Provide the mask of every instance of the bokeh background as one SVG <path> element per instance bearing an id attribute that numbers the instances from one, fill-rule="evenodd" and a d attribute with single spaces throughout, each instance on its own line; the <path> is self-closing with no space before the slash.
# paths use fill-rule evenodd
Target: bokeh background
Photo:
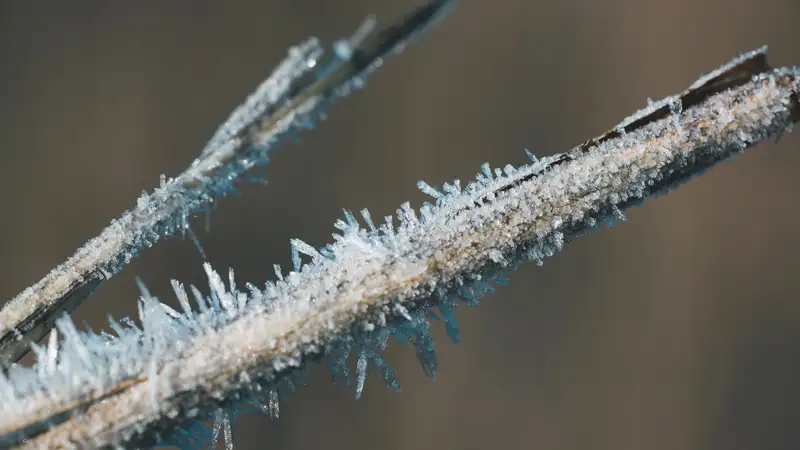
<path id="1" fill-rule="evenodd" d="M 424 377 L 410 348 L 393 343 L 387 354 L 405 390 L 392 394 L 377 377 L 369 379 L 360 402 L 343 385 L 332 385 L 324 368 L 313 368 L 311 382 L 282 407 L 280 420 L 244 415 L 235 428 L 237 449 L 258 449 L 791 449 L 800 447 L 800 288 L 797 272 L 800 176 L 800 134 L 751 150 L 672 193 L 628 212 L 629 220 L 579 239 L 540 268 L 531 263 L 512 275 L 511 286 L 487 297 L 478 309 L 461 309 L 462 345 L 451 344 L 437 326 L 440 372 L 435 383 Z M 606 1 L 464 0 L 427 40 L 386 65 L 363 90 L 333 108 L 322 126 L 273 156 L 268 186 L 245 185 L 244 196 L 225 200 L 212 217 L 210 234 L 195 225 L 207 253 L 217 269 L 235 268 L 239 279 L 260 282 L 271 277 L 273 263 L 289 264 L 289 237 L 299 237 L 317 246 L 327 243 L 342 209 L 369 207 L 376 218 L 392 213 L 406 199 L 417 205 L 424 199 L 414 186 L 419 178 L 434 184 L 472 177 L 485 160 L 495 165 L 525 162 L 524 146 L 541 155 L 562 151 L 603 132 L 652 98 L 670 95 L 737 54 L 768 43 L 773 65 L 800 64 L 798 0 L 624 0 Z M 389 22 L 419 2 L 415 0 L 142 1 L 47 2 L 0 1 L 0 298 L 8 299 L 39 278 L 158 183 L 159 174 L 176 175 L 196 155 L 221 120 L 284 57 L 287 48 L 313 34 L 328 41 L 348 34 L 370 12 Z M 103 329 L 106 314 L 136 316 L 136 275 L 164 300 L 173 302 L 168 280 L 174 278 L 204 286 L 200 257 L 190 241 L 173 238 L 149 250 L 99 290 L 73 316 Z"/>

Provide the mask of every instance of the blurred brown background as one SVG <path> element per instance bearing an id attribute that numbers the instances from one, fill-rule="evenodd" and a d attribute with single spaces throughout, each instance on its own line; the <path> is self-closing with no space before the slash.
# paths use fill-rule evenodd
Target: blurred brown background
<path id="1" fill-rule="evenodd" d="M 541 267 L 529 264 L 513 275 L 511 286 L 489 296 L 477 310 L 460 310 L 463 344 L 451 345 L 438 325 L 440 373 L 435 383 L 425 378 L 410 349 L 392 343 L 388 356 L 406 392 L 393 394 L 376 378 L 370 378 L 359 402 L 343 386 L 332 384 L 323 368 L 313 368 L 311 383 L 284 405 L 280 421 L 245 415 L 234 430 L 238 449 L 787 449 L 800 447 L 800 313 L 796 195 L 800 190 L 800 135 L 795 133 L 746 153 L 665 197 L 628 212 L 628 221 L 583 237 Z M 289 263 L 289 237 L 300 237 L 316 246 L 327 243 L 341 209 L 369 206 L 375 218 L 392 213 L 403 200 L 422 201 L 414 185 L 419 178 L 438 185 L 453 178 L 470 179 L 484 160 L 496 165 L 524 162 L 523 146 L 541 155 L 562 151 L 609 128 L 652 98 L 671 94 L 741 52 L 769 43 L 774 65 L 800 64 L 798 0 L 632 0 L 602 1 L 464 0 L 429 38 L 383 68 L 362 91 L 334 107 L 327 122 L 273 157 L 267 186 L 245 185 L 243 197 L 227 199 L 212 216 L 212 231 L 199 236 L 216 268 L 236 267 L 239 279 L 260 282 L 272 276 L 271 263 Z M 313 34 L 328 41 L 347 34 L 370 12 L 391 21 L 418 0 L 274 0 L 253 2 L 178 1 L 0 2 L 0 298 L 10 298 L 39 278 L 132 204 L 141 191 L 155 187 L 162 172 L 173 176 L 190 162 L 221 120 L 284 57 L 287 47 Z M 171 277 L 204 286 L 200 257 L 190 242 L 176 237 L 149 250 L 98 291 L 74 316 L 104 328 L 106 313 L 135 316 L 135 275 L 169 303 Z"/>

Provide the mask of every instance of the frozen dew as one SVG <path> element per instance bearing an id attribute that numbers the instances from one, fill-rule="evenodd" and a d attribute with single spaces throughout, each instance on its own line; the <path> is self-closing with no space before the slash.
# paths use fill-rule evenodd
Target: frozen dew
<path id="1" fill-rule="evenodd" d="M 418 20 L 391 28 L 392 33 L 377 33 L 377 46 L 362 47 L 377 24 L 373 17 L 364 21 L 350 37 L 334 44 L 334 56 L 323 61 L 324 48 L 315 37 L 290 49 L 287 56 L 272 73 L 218 128 L 199 155 L 183 173 L 175 177 L 161 176 L 157 187 L 151 193 L 143 192 L 133 208 L 114 221 L 98 236 L 90 241 L 63 264 L 52 270 L 46 277 L 7 303 L 3 309 L 4 319 L 0 324 L 0 337 L 19 337 L 2 348 L 0 364 L 7 365 L 19 359 L 27 350 L 27 343 L 39 341 L 45 332 L 38 327 L 25 327 L 25 321 L 41 310 L 52 316 L 64 308 L 64 297 L 74 294 L 75 288 L 93 288 L 116 273 L 143 249 L 178 231 L 189 235 L 204 260 L 209 260 L 188 221 L 198 213 L 209 213 L 216 199 L 239 193 L 235 184 L 252 178 L 248 173 L 251 169 L 269 163 L 269 153 L 285 140 L 298 137 L 299 132 L 313 127 L 332 103 L 364 85 L 366 79 L 388 58 L 397 54 L 445 14 L 453 4 L 450 0 L 429 3 L 425 14 L 413 16 Z M 73 296 L 70 305 L 84 300 Z M 358 61 L 350 61 L 357 54 Z"/>
<path id="2" fill-rule="evenodd" d="M 291 239 L 290 242 L 292 259 L 295 271 L 299 272 L 302 264 L 301 259 L 301 255 L 305 255 L 311 258 L 313 263 L 317 263 L 324 259 L 323 255 L 320 252 L 310 245 L 299 239 Z"/>
<path id="3" fill-rule="evenodd" d="M 171 280 L 171 285 L 185 316 L 192 317 L 193 313 L 189 300 L 188 296 L 182 283 L 176 280 Z"/>
<path id="4" fill-rule="evenodd" d="M 367 373 L 367 368 L 368 364 L 367 355 L 366 351 L 362 351 L 358 356 L 356 367 L 356 399 L 360 398 L 363 390 Z"/>
<path id="5" fill-rule="evenodd" d="M 417 184 L 418 189 L 425 194 L 430 196 L 435 199 L 439 199 L 443 197 L 443 194 L 420 179 Z"/>
<path id="6" fill-rule="evenodd" d="M 223 431 L 223 435 L 224 437 L 226 450 L 233 450 L 233 443 L 231 427 L 231 419 L 229 414 L 225 411 L 220 409 L 216 412 L 212 429 L 213 429 L 213 433 L 211 439 L 210 449 L 215 449 L 220 436 L 220 431 Z"/>
<path id="7" fill-rule="evenodd" d="M 48 340 L 46 359 L 42 362 L 46 369 L 47 374 L 52 376 L 54 373 L 57 367 L 58 349 L 57 330 L 53 329 L 50 333 Z"/>
<path id="8" fill-rule="evenodd" d="M 190 286 L 198 308 L 192 310 L 185 287 L 174 281 L 172 287 L 184 313 L 169 310 L 141 285 L 139 326 L 129 319 L 110 324 L 117 337 L 78 331 L 69 319 L 60 320 L 57 327 L 64 341 L 35 350 L 43 369 L 14 368 L 0 382 L 0 437 L 26 424 L 84 404 L 86 398 L 117 392 L 108 402 L 126 402 L 155 424 L 173 411 L 197 409 L 198 417 L 215 416 L 214 442 L 223 434 L 228 446 L 233 412 L 249 401 L 271 416 L 278 416 L 278 397 L 284 398 L 305 381 L 308 364 L 326 362 L 334 381 L 342 380 L 361 397 L 368 373 L 378 373 L 390 388 L 399 390 L 399 383 L 381 355 L 391 338 L 412 347 L 425 375 L 435 378 L 438 365 L 430 321 L 440 317 L 451 340 L 460 341 L 455 311 L 458 305 L 476 306 L 485 294 L 506 283 L 502 273 L 529 259 L 539 262 L 553 255 L 567 242 L 594 225 L 622 218 L 623 208 L 671 185 L 699 157 L 722 160 L 747 142 L 757 142 L 786 128 L 788 112 L 775 106 L 797 90 L 797 85 L 769 87 L 768 77 L 759 82 L 740 89 L 758 89 L 759 96 L 732 90 L 645 126 L 569 154 L 559 154 L 494 171 L 486 164 L 474 182 L 462 187 L 456 180 L 443 186 L 435 205 L 427 206 L 421 220 L 408 202 L 399 206 L 396 222 L 390 216 L 376 229 L 368 212 L 361 212 L 366 228 L 348 210 L 336 224 L 338 238 L 320 250 L 298 240 L 290 241 L 294 270 L 286 275 L 275 265 L 275 281 L 266 282 L 263 289 L 249 283 L 242 294 L 229 271 L 228 284 L 206 263 L 209 296 Z M 730 125 L 707 120 L 732 107 L 740 132 L 729 134 Z M 179 403 L 197 393 L 207 393 L 214 405 L 186 405 Z M 677 133 L 675 120 L 686 130 L 699 120 L 706 124 L 705 134 Z M 143 390 L 120 388 L 133 380 L 141 380 Z M 86 422 L 119 418 L 86 416 Z M 185 432 L 176 430 L 176 439 L 190 440 Z"/>
<path id="9" fill-rule="evenodd" d="M 266 405 L 266 413 L 273 419 L 278 419 L 280 410 L 279 403 L 278 394 L 277 390 L 274 389 L 269 391 L 268 397 L 268 401 Z"/>
<path id="10" fill-rule="evenodd" d="M 373 234 L 377 233 L 378 231 L 372 220 L 371 214 L 370 213 L 368 209 L 364 208 L 361 212 L 362 217 L 369 228 L 369 231 Z"/>
<path id="11" fill-rule="evenodd" d="M 444 320 L 447 334 L 452 341 L 457 344 L 460 342 L 460 334 L 458 330 L 458 324 L 452 304 L 449 301 L 445 300 L 437 306 L 442 315 Z"/>

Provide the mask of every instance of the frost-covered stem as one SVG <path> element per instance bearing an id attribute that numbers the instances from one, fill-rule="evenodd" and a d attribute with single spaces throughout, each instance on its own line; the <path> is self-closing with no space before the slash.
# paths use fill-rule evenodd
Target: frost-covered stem
<path id="1" fill-rule="evenodd" d="M 90 240 L 71 257 L 9 302 L 0 312 L 0 365 L 6 366 L 18 360 L 29 348 L 30 343 L 38 341 L 51 328 L 54 321 L 61 312 L 70 312 L 98 286 L 120 270 L 145 246 L 150 246 L 164 236 L 188 228 L 187 217 L 208 206 L 220 194 L 230 187 L 230 181 L 219 176 L 239 176 L 253 164 L 246 162 L 244 152 L 252 149 L 256 134 L 237 134 L 230 136 L 218 136 L 219 142 L 194 161 L 188 169 L 174 179 L 163 179 L 160 187 L 140 198 L 136 206 L 111 223 L 96 237 Z M 255 106 L 265 111 L 284 96 L 290 83 L 309 69 L 306 61 L 312 61 L 320 55 L 321 49 L 314 39 L 292 50 L 289 57 L 243 107 L 249 110 Z M 251 125 L 264 141 L 274 141 L 289 129 L 294 118 L 285 114 L 281 121 L 261 124 L 263 116 L 253 111 L 241 111 L 251 114 L 251 123 L 242 123 L 243 128 Z M 259 162 L 266 161 L 264 155 L 258 158 Z"/>
<path id="2" fill-rule="evenodd" d="M 20 359 L 30 348 L 30 344 L 42 338 L 61 314 L 70 312 L 103 282 L 121 270 L 142 249 L 177 231 L 193 235 L 189 227 L 189 218 L 199 212 L 209 210 L 214 201 L 234 191 L 234 183 L 242 180 L 246 173 L 255 166 L 266 164 L 268 153 L 288 136 L 311 127 L 329 103 L 362 86 L 365 78 L 380 66 L 384 59 L 399 52 L 447 10 L 452 0 L 435 0 L 417 10 L 398 25 L 374 36 L 370 36 L 375 23 L 370 18 L 348 39 L 335 42 L 333 58 L 319 62 L 324 50 L 315 38 L 289 50 L 289 55 L 272 74 L 231 116 L 218 130 L 201 154 L 182 174 L 170 179 L 162 178 L 160 187 L 140 197 L 135 207 L 126 212 L 64 262 L 5 305 L 0 313 L 0 369 Z"/>
<path id="3" fill-rule="evenodd" d="M 142 332 L 119 329 L 120 337 L 105 341 L 94 335 L 81 335 L 67 322 L 60 328 L 66 336 L 60 355 L 42 349 L 38 366 L 0 381 L 0 435 L 24 448 L 136 446 L 154 443 L 191 419 L 207 418 L 220 407 L 263 396 L 296 371 L 345 347 L 357 349 L 359 387 L 368 361 L 376 361 L 371 345 L 380 349 L 386 332 L 411 340 L 426 371 L 436 370 L 424 317 L 428 307 L 445 305 L 448 312 L 456 295 L 474 302 L 486 280 L 526 259 L 541 260 L 559 250 L 563 243 L 621 214 L 621 210 L 680 183 L 717 162 L 787 130 L 800 118 L 800 68 L 768 70 L 761 50 L 746 55 L 704 77 L 681 94 L 665 99 L 626 119 L 612 131 L 567 153 L 494 172 L 486 166 L 476 181 L 463 189 L 458 181 L 439 190 L 420 182 L 420 188 L 435 197 L 436 205 L 426 204 L 418 214 L 405 203 L 398 211 L 399 227 L 388 222 L 376 229 L 368 213 L 362 212 L 367 228 L 362 228 L 351 214 L 337 224 L 343 235 L 319 251 L 299 241 L 293 241 L 295 270 L 261 290 L 249 285 L 249 294 L 238 292 L 232 279 L 227 289 L 218 275 L 209 269 L 211 297 L 218 307 L 201 313 L 191 312 L 182 287 L 176 284 L 176 292 L 187 313 L 164 313 L 163 306 L 145 292 L 142 301 Z M 312 262 L 302 265 L 301 256 L 308 256 Z"/>

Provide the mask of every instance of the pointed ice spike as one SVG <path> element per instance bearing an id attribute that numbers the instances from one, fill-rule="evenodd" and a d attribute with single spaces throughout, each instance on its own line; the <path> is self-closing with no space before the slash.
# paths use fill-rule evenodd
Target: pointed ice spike
<path id="1" fill-rule="evenodd" d="M 254 297 L 258 296 L 262 293 L 261 292 L 258 287 L 253 284 L 249 282 L 248 281 L 245 285 L 250 295 L 250 296 Z"/>
<path id="2" fill-rule="evenodd" d="M 393 220 L 393 216 L 389 215 L 384 217 L 384 223 L 382 226 L 383 231 L 385 235 L 391 237 L 395 235 L 395 232 Z"/>
<path id="3" fill-rule="evenodd" d="M 269 390 L 267 409 L 268 407 L 268 413 L 272 419 L 279 419 L 279 402 L 278 393 L 276 389 Z"/>
<path id="4" fill-rule="evenodd" d="M 107 343 L 112 343 L 117 340 L 117 336 L 114 335 L 105 331 L 101 331 L 100 336 L 105 339 L 106 344 Z"/>
<path id="5" fill-rule="evenodd" d="M 430 196 L 437 200 L 443 197 L 442 193 L 436 189 L 432 187 L 425 182 L 421 180 L 417 182 L 418 189 L 425 194 Z"/>
<path id="6" fill-rule="evenodd" d="M 249 296 L 245 293 L 240 292 L 236 294 L 237 298 L 237 307 L 239 311 L 243 311 L 246 306 L 249 299 Z"/>
<path id="7" fill-rule="evenodd" d="M 377 354 L 373 354 L 372 359 L 376 366 L 380 368 L 385 383 L 392 391 L 398 392 L 402 391 L 402 389 L 392 370 L 386 362 L 381 356 Z"/>
<path id="8" fill-rule="evenodd" d="M 217 443 L 219 439 L 221 426 L 222 426 L 224 412 L 222 409 L 218 409 L 215 414 L 213 426 L 213 433 L 212 435 L 210 449 L 214 449 L 217 447 Z"/>
<path id="9" fill-rule="evenodd" d="M 46 349 L 35 343 L 30 343 L 30 350 L 33 355 L 34 359 L 37 363 L 35 366 L 37 374 L 40 379 L 47 375 L 47 367 L 43 364 L 38 364 L 38 362 L 45 362 L 47 357 L 46 353 Z"/>
<path id="10" fill-rule="evenodd" d="M 332 382 L 336 385 L 338 378 L 338 374 L 339 370 L 338 359 L 334 354 L 337 350 L 335 348 L 331 348 L 324 356 L 324 360 L 329 369 Z"/>
<path id="11" fill-rule="evenodd" d="M 396 312 L 402 316 L 402 317 L 411 322 L 413 320 L 407 308 L 404 306 L 398 303 L 394 308 Z"/>
<path id="12" fill-rule="evenodd" d="M 461 188 L 459 179 L 455 179 L 452 184 L 448 183 L 442 186 L 442 190 L 448 195 L 452 196 L 456 196 L 461 194 Z"/>
<path id="13" fill-rule="evenodd" d="M 233 442 L 232 432 L 231 425 L 231 418 L 229 414 L 225 414 L 223 421 L 224 428 L 225 446 L 226 450 L 233 450 L 234 447 Z"/>
<path id="14" fill-rule="evenodd" d="M 278 280 L 283 281 L 284 279 L 280 265 L 276 264 L 274 264 L 273 267 L 275 274 Z"/>
<path id="15" fill-rule="evenodd" d="M 416 355 L 426 375 L 431 378 L 435 378 L 437 369 L 437 361 L 435 353 L 434 344 L 430 331 L 430 323 L 426 320 L 424 312 L 419 311 L 415 313 L 412 323 L 414 336 L 413 341 L 416 348 Z"/>
<path id="16" fill-rule="evenodd" d="M 285 95 L 292 85 L 292 82 L 298 80 L 315 66 L 317 61 L 323 55 L 323 50 L 317 39 L 310 39 L 304 43 L 291 49 L 289 58 L 278 67 L 269 78 L 259 85 L 243 104 L 234 110 L 228 118 L 216 131 L 204 149 L 202 154 L 206 155 L 216 150 L 235 135 L 242 134 L 252 122 L 266 110 Z"/>
<path id="17" fill-rule="evenodd" d="M 347 386 L 350 387 L 351 383 L 350 375 L 348 366 L 347 361 L 349 357 L 351 349 L 348 345 L 342 349 L 340 354 L 337 363 L 340 369 L 340 372 Z"/>
<path id="18" fill-rule="evenodd" d="M 454 312 L 451 306 L 443 302 L 444 303 L 440 303 L 439 308 L 444 318 L 447 334 L 451 341 L 457 344 L 460 342 L 460 334 L 458 330 L 458 323 Z"/>
<path id="19" fill-rule="evenodd" d="M 119 322 L 117 322 L 109 313 L 108 318 L 109 327 L 115 332 L 116 332 L 119 337 L 126 335 L 126 331 Z"/>
<path id="20" fill-rule="evenodd" d="M 175 309 L 164 303 L 160 303 L 160 304 L 164 311 L 167 315 L 174 319 L 178 319 L 182 318 L 182 315 L 177 311 Z"/>
<path id="21" fill-rule="evenodd" d="M 208 304 L 206 300 L 202 294 L 196 286 L 190 284 L 190 289 L 195 300 L 198 305 L 198 308 L 201 314 L 208 310 Z"/>
<path id="22" fill-rule="evenodd" d="M 175 320 L 182 317 L 176 311 L 160 302 L 154 297 L 139 299 L 140 321 L 143 329 L 143 333 L 147 336 L 146 344 L 155 346 L 156 348 L 161 349 L 173 338 L 177 338 L 180 333 L 181 328 L 176 326 Z"/>
<path id="23" fill-rule="evenodd" d="M 93 367 L 91 356 L 78 331 L 69 316 L 64 316 L 56 321 L 56 327 L 61 334 L 65 336 L 64 343 L 66 349 L 68 347 L 77 354 L 84 366 L 88 369 Z"/>
<path id="24" fill-rule="evenodd" d="M 191 317 L 193 314 L 188 298 L 186 291 L 182 283 L 181 283 L 176 280 L 171 280 L 171 284 L 177 298 L 182 309 L 187 317 Z"/>
<path id="25" fill-rule="evenodd" d="M 47 373 L 51 374 L 55 373 L 57 368 L 58 354 L 58 343 L 57 338 L 58 332 L 54 327 L 51 331 L 49 337 L 47 347 L 47 359 L 45 363 Z"/>
<path id="26" fill-rule="evenodd" d="M 427 377 L 435 379 L 438 365 L 435 351 L 432 344 L 428 345 L 427 343 L 417 343 L 416 356 L 424 372 Z"/>
<path id="27" fill-rule="evenodd" d="M 144 323 L 143 323 L 145 319 L 146 313 L 144 309 L 145 307 L 146 297 L 142 297 L 138 300 L 137 305 L 137 310 L 139 319 L 143 324 L 143 330 L 144 328 Z"/>
<path id="28" fill-rule="evenodd" d="M 361 210 L 361 215 L 365 222 L 368 226 L 370 230 L 370 231 L 374 232 L 377 230 L 373 222 L 370 214 L 368 208 L 367 210 L 366 208 Z"/>
<path id="29" fill-rule="evenodd" d="M 488 180 L 492 180 L 494 178 L 490 167 L 488 163 L 485 163 L 481 165 L 481 170 L 483 174 Z"/>
<path id="30" fill-rule="evenodd" d="M 186 221 L 185 231 L 189 234 L 190 238 L 198 251 L 203 261 L 208 261 L 208 257 L 199 239 Z"/>
<path id="31" fill-rule="evenodd" d="M 339 230 L 345 233 L 348 228 L 348 226 L 346 222 L 340 219 L 337 219 L 334 223 L 334 227 Z M 336 236 L 335 234 L 334 237 Z"/>
<path id="32" fill-rule="evenodd" d="M 358 228 L 358 223 L 354 215 L 350 210 L 344 209 L 343 211 L 345 218 L 345 220 L 347 224 L 350 229 L 357 228 Z"/>
<path id="33" fill-rule="evenodd" d="M 132 330 L 138 334 L 141 334 L 141 331 L 134 321 L 129 317 L 122 317 L 119 322 L 122 324 L 126 325 L 130 330 Z"/>
<path id="34" fill-rule="evenodd" d="M 364 386 L 365 382 L 368 363 L 367 358 L 367 352 L 364 350 L 362 350 L 359 355 L 357 362 L 356 369 L 357 382 L 356 387 L 356 399 L 359 399 L 363 391 Z"/>
<path id="35" fill-rule="evenodd" d="M 538 162 L 538 158 L 531 152 L 526 148 L 524 150 L 526 154 L 531 160 L 531 161 L 535 163 Z"/>
<path id="36" fill-rule="evenodd" d="M 298 272 L 301 270 L 302 264 L 301 258 L 298 250 L 296 246 L 290 241 L 291 249 L 291 258 L 294 272 Z"/>
<path id="37" fill-rule="evenodd" d="M 294 271 L 299 272 L 302 264 L 300 255 L 303 254 L 312 258 L 312 263 L 318 263 L 325 258 L 314 247 L 299 239 L 294 238 L 290 240 L 292 251 L 292 258 L 294 265 Z"/>
<path id="38" fill-rule="evenodd" d="M 510 282 L 508 278 L 501 277 L 497 277 L 497 278 L 491 280 L 491 281 L 500 286 L 504 287 L 508 287 Z"/>
<path id="39" fill-rule="evenodd" d="M 135 282 L 141 294 L 141 298 L 148 299 L 152 298 L 152 297 L 149 291 L 146 286 L 141 279 L 142 278 L 136 277 Z"/>
<path id="40" fill-rule="evenodd" d="M 406 226 L 412 226 L 418 224 L 418 221 L 415 210 L 411 207 L 410 202 L 404 202 L 396 212 L 398 219 L 400 219 L 401 223 Z"/>
<path id="41" fill-rule="evenodd" d="M 237 291 L 236 286 L 235 280 L 234 271 L 232 267 L 231 268 L 230 266 L 228 275 L 229 281 L 229 290 L 231 293 L 235 293 Z"/>
<path id="42" fill-rule="evenodd" d="M 206 262 L 203 266 L 209 281 L 209 285 L 212 294 L 212 298 L 215 302 L 219 302 L 226 311 L 231 318 L 236 312 L 236 303 L 235 303 L 232 295 L 228 293 L 223 281 L 217 272 L 213 270 L 210 264 Z"/>

